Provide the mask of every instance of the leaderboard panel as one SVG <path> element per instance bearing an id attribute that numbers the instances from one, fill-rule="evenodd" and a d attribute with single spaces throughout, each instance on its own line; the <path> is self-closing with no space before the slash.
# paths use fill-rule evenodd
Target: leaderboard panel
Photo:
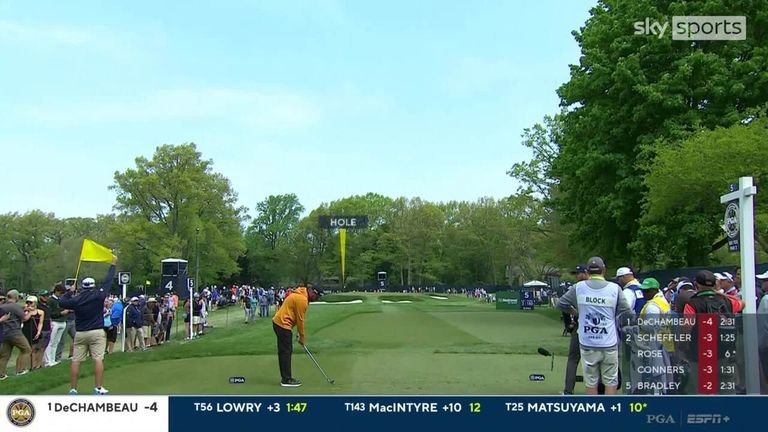
<path id="1" fill-rule="evenodd" d="M 745 393 L 745 367 L 743 349 L 742 317 L 733 317 L 711 314 L 704 314 L 697 316 L 670 315 L 638 317 L 636 324 L 622 329 L 622 392 L 629 395 L 732 395 Z"/>
<path id="2" fill-rule="evenodd" d="M 701 431 L 732 430 L 749 427 L 762 421 L 762 412 L 768 399 L 764 396 L 745 396 L 737 398 L 718 396 L 651 397 L 647 396 L 565 397 L 531 397 L 509 396 L 466 397 L 460 396 L 386 396 L 377 397 L 339 396 L 310 396 L 294 397 L 272 396 L 235 397 L 201 396 L 110 396 L 58 397 L 30 396 L 0 398 L 6 411 L 0 430 L 75 432 L 107 430 L 111 432 L 155 431 L 159 432 L 272 430 L 358 430 L 365 431 L 422 430 L 462 431 L 503 426 L 536 430 L 586 430 L 610 425 L 611 429 L 625 432 L 664 428 Z"/>
<path id="3" fill-rule="evenodd" d="M 660 426 L 673 427 L 677 430 L 733 430 L 740 427 L 748 427 L 752 422 L 760 420 L 760 411 L 768 400 L 761 396 L 747 396 L 734 399 L 723 397 L 684 397 L 664 398 L 643 396 L 637 397 L 529 397 L 507 396 L 479 397 L 368 397 L 312 396 L 291 398 L 281 397 L 171 397 L 169 430 L 173 432 L 217 428 L 221 430 L 244 430 L 248 428 L 276 428 L 283 427 L 331 430 L 408 430 L 474 430 L 481 427 L 496 427 L 502 425 L 540 430 L 563 428 L 570 430 L 585 430 L 589 427 L 603 427 L 610 424 L 612 429 L 625 431 L 646 430 Z"/>

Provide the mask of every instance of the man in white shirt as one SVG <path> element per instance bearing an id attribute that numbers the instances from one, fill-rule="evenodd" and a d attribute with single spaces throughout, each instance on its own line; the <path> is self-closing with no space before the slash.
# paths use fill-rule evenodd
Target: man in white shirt
<path id="1" fill-rule="evenodd" d="M 632 308 L 636 315 L 639 315 L 646 302 L 640 282 L 635 277 L 632 270 L 628 267 L 621 267 L 617 269 L 616 276 L 616 281 L 623 289 L 622 293 L 628 304 Z"/>

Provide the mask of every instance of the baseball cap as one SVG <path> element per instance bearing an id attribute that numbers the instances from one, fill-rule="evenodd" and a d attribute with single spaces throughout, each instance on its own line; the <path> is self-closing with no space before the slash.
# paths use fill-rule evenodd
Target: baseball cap
<path id="1" fill-rule="evenodd" d="M 95 281 L 93 278 L 89 277 L 84 279 L 83 279 L 81 284 L 82 288 L 87 289 L 89 289 L 95 287 Z"/>
<path id="2" fill-rule="evenodd" d="M 136 301 L 140 300 L 139 299 L 139 298 L 134 296 L 134 298 L 133 296 L 130 300 L 131 302 Z"/>
<path id="3" fill-rule="evenodd" d="M 716 278 L 714 274 L 710 271 L 706 270 L 700 270 L 696 275 L 695 279 L 696 283 L 702 286 L 713 288 L 716 284 Z"/>
<path id="4" fill-rule="evenodd" d="M 722 275 L 728 280 L 733 281 L 733 275 L 727 272 L 723 272 Z"/>
<path id="5" fill-rule="evenodd" d="M 49 295 L 49 291 L 44 289 L 45 290 L 41 290 L 38 294 L 39 297 L 44 297 Z"/>
<path id="6" fill-rule="evenodd" d="M 713 273 L 713 274 L 717 281 L 718 280 L 723 280 L 727 279 L 723 274 L 719 273 Z"/>
<path id="7" fill-rule="evenodd" d="M 618 268 L 616 273 L 616 277 L 619 277 L 627 275 L 631 275 L 633 274 L 632 270 L 628 267 L 622 267 Z"/>
<path id="8" fill-rule="evenodd" d="M 684 287 L 688 287 L 693 288 L 693 285 L 691 281 L 687 278 L 681 278 L 676 287 L 677 291 L 683 288 Z"/>
<path id="9" fill-rule="evenodd" d="M 648 278 L 644 279 L 641 285 L 641 289 L 644 290 L 657 289 L 661 288 L 659 283 L 656 279 L 651 277 L 652 278 Z"/>
<path id="10" fill-rule="evenodd" d="M 148 302 L 154 302 L 158 301 L 153 297 L 150 297 L 148 300 Z"/>
<path id="11" fill-rule="evenodd" d="M 605 266 L 604 262 L 602 258 L 597 256 L 596 256 L 589 258 L 587 266 L 588 270 L 604 270 Z"/>
<path id="12" fill-rule="evenodd" d="M 586 266 L 582 265 L 577 265 L 574 270 L 571 271 L 571 274 L 576 274 L 589 272 Z"/>
<path id="13" fill-rule="evenodd" d="M 755 276 L 757 277 L 755 278 L 760 279 L 768 279 L 768 271 L 765 272 L 761 274 Z"/>
<path id="14" fill-rule="evenodd" d="M 27 302 L 31 302 L 36 304 L 38 301 L 37 297 L 35 296 L 26 296 L 28 297 L 24 300 Z"/>

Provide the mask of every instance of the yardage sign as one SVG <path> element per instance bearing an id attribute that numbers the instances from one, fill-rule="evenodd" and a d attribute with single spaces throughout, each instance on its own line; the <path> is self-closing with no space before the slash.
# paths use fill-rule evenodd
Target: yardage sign
<path id="1" fill-rule="evenodd" d="M 336 228 L 345 228 L 349 229 L 364 228 L 368 227 L 368 216 L 319 216 L 319 224 L 321 228 L 335 229 Z"/>

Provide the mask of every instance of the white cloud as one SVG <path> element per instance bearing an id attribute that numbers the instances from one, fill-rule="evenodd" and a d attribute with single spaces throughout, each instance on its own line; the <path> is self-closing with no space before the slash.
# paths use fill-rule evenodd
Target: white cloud
<path id="1" fill-rule="evenodd" d="M 294 93 L 274 91 L 256 91 L 222 87 L 162 90 L 134 100 L 90 101 L 20 107 L 16 107 L 16 115 L 22 119 L 40 126 L 57 127 L 68 127 L 108 123 L 150 122 L 176 120 L 227 120 L 249 127 L 277 129 L 297 129 L 310 126 L 319 121 L 321 114 L 319 107 L 307 97 Z"/>

